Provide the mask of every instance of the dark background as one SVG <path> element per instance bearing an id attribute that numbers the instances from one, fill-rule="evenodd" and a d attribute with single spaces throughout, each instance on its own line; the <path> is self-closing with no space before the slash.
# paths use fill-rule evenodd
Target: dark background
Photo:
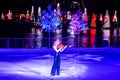
<path id="1" fill-rule="evenodd" d="M 59 2 L 60 2 L 62 9 L 64 9 L 68 10 L 70 8 L 71 4 L 72 4 L 72 0 L 4 0 L 0 0 L 0 11 L 7 11 L 5 10 L 12 9 L 14 11 L 15 9 L 16 13 L 18 11 L 19 13 L 19 11 L 21 12 L 27 9 L 30 9 L 32 5 L 36 7 L 37 8 L 39 6 L 43 7 L 41 8 L 44 9 L 46 8 L 48 4 L 52 4 L 55 8 L 56 7 L 56 3 Z M 100 13 L 98 12 L 105 12 L 106 9 L 110 10 L 110 12 L 113 12 L 116 8 L 118 11 L 119 7 L 118 2 L 120 0 L 84 0 L 83 1 L 84 3 L 84 7 L 87 7 L 89 11 L 90 9 L 91 13 L 92 11 Z M 82 0 L 74 0 L 73 1 L 77 1 L 81 3 L 82 4 L 81 2 Z"/>
<path id="2" fill-rule="evenodd" d="M 106 9 L 108 9 L 111 17 L 112 16 L 113 16 L 115 10 L 119 11 L 118 12 L 118 16 L 120 16 L 119 4 L 117 3 L 119 3 L 118 0 L 83 0 L 83 6 L 82 4 L 82 0 L 0 0 L 0 13 L 2 12 L 7 13 L 9 9 L 14 13 L 12 14 L 17 13 L 26 13 L 27 8 L 28 9 L 31 10 L 31 6 L 34 6 L 35 8 L 35 14 L 37 14 L 37 10 L 39 6 L 43 9 L 42 10 L 47 8 L 48 4 L 52 4 L 53 9 L 54 8 L 58 7 L 56 6 L 57 2 L 59 2 L 61 6 L 61 9 L 62 11 L 67 10 L 65 11 L 69 10 L 74 11 L 72 10 L 76 10 L 71 7 L 72 3 L 72 1 L 78 1 L 80 4 L 81 9 L 84 9 L 82 8 L 86 7 L 88 11 L 88 15 L 91 16 L 94 11 L 99 17 L 100 12 L 101 14 L 102 12 L 104 16 Z M 11 29 L 12 31 L 11 27 L 8 31 Z M 2 21 L 1 23 L 3 23 Z"/>
<path id="3" fill-rule="evenodd" d="M 72 3 L 72 0 L 56 0 L 56 1 L 54 0 L 0 0 L 0 13 L 3 12 L 6 14 L 7 13 L 9 9 L 14 13 L 12 14 L 21 13 L 26 13 L 27 8 L 28 9 L 31 10 L 31 6 L 34 6 L 35 8 L 35 14 L 37 14 L 37 10 L 39 6 L 43 9 L 42 10 L 47 8 L 48 4 L 52 4 L 52 7 L 55 8 L 56 8 L 56 6 L 57 2 L 59 2 L 61 6 L 61 11 L 65 11 L 69 10 L 73 11 L 77 9 L 78 8 L 76 5 L 76 9 L 73 9 L 73 7 L 71 7 Z M 0 38 L 22 38 L 26 37 L 26 33 L 31 33 L 31 29 L 33 26 L 29 23 L 13 20 L 11 21 L 6 21 L 8 20 L 2 21 L 1 19 L 0 24 Z M 100 13 L 103 13 L 103 15 L 105 14 L 105 10 L 108 9 L 111 17 L 112 16 L 113 16 L 115 10 L 119 11 L 118 12 L 118 19 L 120 15 L 119 5 L 118 2 L 119 4 L 118 0 L 83 0 L 83 4 L 84 3 L 82 6 L 82 1 L 80 0 L 75 0 L 78 1 L 80 3 L 80 7 L 82 10 L 85 6 L 86 7 L 88 11 L 88 15 L 91 16 L 93 12 L 97 14 L 99 16 Z M 3 41 L 5 40 L 0 40 L 0 43 L 4 44 L 3 45 L 7 43 Z M 16 43 L 14 43 L 15 41 L 14 40 L 10 43 L 14 45 Z M 20 41 L 17 41 L 21 44 L 22 43 L 21 39 Z M 23 46 L 21 45 L 17 46 L 19 47 Z M 119 18 L 118 22 L 120 20 Z M 13 45 L 12 47 L 14 47 Z"/>

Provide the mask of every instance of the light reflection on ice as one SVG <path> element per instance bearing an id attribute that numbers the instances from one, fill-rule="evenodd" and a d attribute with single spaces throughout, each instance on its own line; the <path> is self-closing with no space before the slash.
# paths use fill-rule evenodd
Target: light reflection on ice
<path id="1" fill-rule="evenodd" d="M 42 56 L 43 58 L 43 59 L 39 59 L 40 56 L 36 58 L 34 58 L 27 60 L 19 62 L 0 62 L 0 73 L 7 74 L 5 73 L 10 74 L 16 74 L 28 76 L 33 77 L 37 77 L 39 78 L 41 76 L 46 77 L 44 76 L 49 77 L 51 77 L 50 72 L 51 72 L 51 68 L 53 63 L 53 59 L 49 58 L 52 57 L 54 56 L 46 55 L 46 56 Z M 66 77 L 72 77 L 70 76 L 76 77 L 80 76 L 81 77 L 85 77 L 86 72 L 87 74 L 88 66 L 80 63 L 82 59 L 83 60 L 89 59 L 93 60 L 100 61 L 103 57 L 96 55 L 97 56 L 90 55 L 86 54 L 88 55 L 78 55 L 76 56 L 71 54 L 69 55 L 65 55 L 67 56 L 62 55 L 61 58 L 61 72 L 60 76 L 54 76 L 54 78 L 63 77 L 61 78 Z M 47 58 L 45 58 L 44 60 L 44 57 L 49 57 Z M 10 67 L 5 67 L 8 66 Z"/>

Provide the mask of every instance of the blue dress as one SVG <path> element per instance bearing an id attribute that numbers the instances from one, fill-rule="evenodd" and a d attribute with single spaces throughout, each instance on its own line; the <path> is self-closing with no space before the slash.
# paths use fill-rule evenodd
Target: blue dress
<path id="1" fill-rule="evenodd" d="M 54 56 L 54 60 L 51 72 L 51 76 L 52 74 L 54 76 L 57 71 L 57 75 L 60 75 L 60 52 L 56 52 L 56 54 Z"/>

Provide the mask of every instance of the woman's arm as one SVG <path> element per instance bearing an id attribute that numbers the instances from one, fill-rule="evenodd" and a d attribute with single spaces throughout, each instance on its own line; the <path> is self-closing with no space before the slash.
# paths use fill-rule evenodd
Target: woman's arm
<path id="1" fill-rule="evenodd" d="M 55 47 L 54 45 L 53 48 L 55 51 L 56 52 L 60 52 L 62 48 L 57 49 L 56 45 Z"/>
<path id="2" fill-rule="evenodd" d="M 69 45 L 71 46 L 66 46 L 66 44 L 64 47 L 60 49 L 60 52 L 62 52 L 68 47 L 69 47 L 69 48 L 73 46 Z"/>
<path id="3" fill-rule="evenodd" d="M 63 52 L 65 48 L 66 50 L 67 46 L 65 46 L 65 47 L 60 49 L 60 52 Z"/>

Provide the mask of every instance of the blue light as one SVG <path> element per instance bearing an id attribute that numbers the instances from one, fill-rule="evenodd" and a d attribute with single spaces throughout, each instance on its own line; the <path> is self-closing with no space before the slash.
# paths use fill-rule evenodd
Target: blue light
<path id="1" fill-rule="evenodd" d="M 81 10 L 78 10 L 76 13 L 72 14 L 72 19 L 70 23 L 70 27 L 74 27 L 75 32 L 82 31 L 88 29 L 89 29 L 88 26 L 88 24 L 85 20 L 83 16 L 83 12 L 82 14 Z"/>
<path id="2" fill-rule="evenodd" d="M 48 5 L 48 12 L 47 10 L 43 10 L 42 12 L 42 16 L 40 17 L 41 23 L 41 25 L 42 29 L 43 29 L 48 32 L 50 31 L 54 31 L 55 29 L 59 28 L 61 24 L 61 21 L 59 17 L 60 16 L 54 15 L 54 13 L 55 15 L 54 10 L 51 9 L 51 5 Z"/>

